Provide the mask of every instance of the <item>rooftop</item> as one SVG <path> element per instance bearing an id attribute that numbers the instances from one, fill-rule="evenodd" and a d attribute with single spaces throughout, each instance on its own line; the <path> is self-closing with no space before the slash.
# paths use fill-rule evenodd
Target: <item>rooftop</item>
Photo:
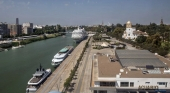
<path id="1" fill-rule="evenodd" d="M 116 57 L 112 56 L 107 57 L 105 54 L 105 56 L 101 55 L 98 55 L 98 65 L 99 73 L 99 77 L 115 77 L 115 74 L 118 74 L 120 69 L 121 69 L 121 66 L 118 61 L 115 60 L 115 62 L 111 62 L 109 58 L 111 58 L 116 59 L 114 58 Z"/>
<path id="2" fill-rule="evenodd" d="M 95 58 L 96 58 L 94 62 L 93 60 L 93 73 L 92 78 L 93 76 L 93 81 L 100 81 L 102 80 L 98 78 L 116 78 L 118 74 L 120 78 L 170 78 L 170 61 L 161 56 L 157 55 L 153 55 L 156 57 L 150 56 L 152 57 L 151 60 L 157 60 L 158 58 L 159 62 L 160 62 L 166 66 L 164 67 L 156 67 L 152 66 L 155 68 L 147 68 L 152 65 L 148 65 L 148 67 L 136 67 L 132 66 L 124 67 L 121 66 L 121 62 L 119 62 L 115 56 L 111 55 L 102 54 L 98 53 Z M 139 64 L 141 60 L 146 60 L 144 59 L 140 59 L 139 62 Z M 112 62 L 110 59 L 110 58 L 114 60 Z M 141 52 L 141 54 L 143 53 L 145 52 Z M 150 59 L 149 57 L 148 59 Z M 142 61 L 144 62 L 146 61 Z M 154 58 L 156 59 L 153 59 Z"/>
<path id="3" fill-rule="evenodd" d="M 137 67 L 146 67 L 147 65 L 151 65 L 155 67 L 166 67 L 166 65 L 162 62 L 152 53 L 147 50 L 116 50 L 116 55 L 118 59 L 120 62 L 120 64 L 124 67 L 132 66 Z"/>

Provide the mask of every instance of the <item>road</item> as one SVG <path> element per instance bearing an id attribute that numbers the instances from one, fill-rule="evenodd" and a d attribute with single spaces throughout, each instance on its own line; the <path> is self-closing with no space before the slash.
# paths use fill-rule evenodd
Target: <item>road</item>
<path id="1" fill-rule="evenodd" d="M 91 48 L 92 38 L 89 42 L 89 47 L 85 50 L 87 51 L 84 56 L 84 58 L 82 62 L 83 62 L 83 66 L 80 67 L 84 69 L 80 69 L 78 70 L 79 76 L 79 77 L 77 81 L 77 87 L 76 85 L 74 93 L 92 93 L 89 89 L 90 85 L 91 75 L 92 61 L 92 54 L 90 54 L 91 52 Z"/>

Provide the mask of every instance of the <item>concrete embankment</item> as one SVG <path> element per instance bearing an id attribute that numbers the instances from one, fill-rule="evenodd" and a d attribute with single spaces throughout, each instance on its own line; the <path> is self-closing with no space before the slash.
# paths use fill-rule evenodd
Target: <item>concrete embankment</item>
<path id="1" fill-rule="evenodd" d="M 78 58 L 79 58 L 82 52 L 84 47 L 85 47 L 85 45 L 89 38 L 88 39 L 83 41 L 75 48 L 71 54 L 72 55 L 70 55 L 61 63 L 59 67 L 56 68 L 56 69 L 51 75 L 45 82 L 45 83 L 41 85 L 41 86 L 37 91 L 36 93 L 47 93 L 52 90 L 57 90 L 61 92 L 64 88 L 64 83 L 69 76 L 71 70 L 72 70 L 76 63 Z"/>

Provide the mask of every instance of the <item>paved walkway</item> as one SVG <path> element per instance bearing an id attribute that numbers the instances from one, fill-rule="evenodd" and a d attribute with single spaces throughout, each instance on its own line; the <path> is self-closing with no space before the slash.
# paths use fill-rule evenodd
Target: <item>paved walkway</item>
<path id="1" fill-rule="evenodd" d="M 79 57 L 81 53 L 82 52 L 86 42 L 88 41 L 86 40 L 85 40 L 81 42 L 73 51 L 70 56 L 69 56 L 61 63 L 59 67 L 56 68 L 56 69 L 51 75 L 45 82 L 45 83 L 41 85 L 41 86 L 37 91 L 36 93 L 47 93 L 52 90 L 57 90 L 61 92 L 64 88 L 64 83 L 67 78 L 68 78 L 70 73 L 77 61 L 77 60 Z"/>
<path id="2" fill-rule="evenodd" d="M 92 53 L 90 52 L 91 50 L 91 46 L 92 38 L 89 43 L 89 46 L 86 50 L 83 56 L 83 57 L 82 61 L 81 61 L 78 69 L 74 77 L 74 78 L 71 83 L 71 88 L 70 86 L 67 92 L 68 93 L 93 93 L 89 90 L 91 77 L 91 73 L 92 61 L 91 63 L 92 59 Z"/>

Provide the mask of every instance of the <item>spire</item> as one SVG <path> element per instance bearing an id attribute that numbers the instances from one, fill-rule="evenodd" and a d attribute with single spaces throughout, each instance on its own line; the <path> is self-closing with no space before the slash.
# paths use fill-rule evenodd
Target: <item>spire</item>
<path id="1" fill-rule="evenodd" d="M 102 27 L 104 24 L 102 20 L 102 22 Z"/>
<path id="2" fill-rule="evenodd" d="M 161 17 L 161 21 L 160 24 L 163 24 L 163 19 Z"/>

